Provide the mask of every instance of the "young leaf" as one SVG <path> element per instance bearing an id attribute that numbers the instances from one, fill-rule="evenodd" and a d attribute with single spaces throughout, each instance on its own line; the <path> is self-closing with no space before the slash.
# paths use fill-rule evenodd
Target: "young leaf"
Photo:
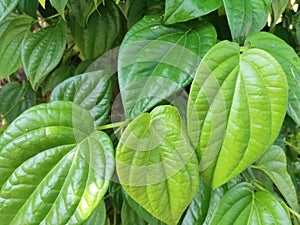
<path id="1" fill-rule="evenodd" d="M 104 132 L 94 131 L 93 120 L 88 111 L 81 107 L 70 102 L 53 102 L 48 104 L 42 104 L 31 108 L 19 116 L 2 134 L 0 140 L 0 224 L 29 224 L 33 222 L 39 224 L 80 224 L 84 222 L 98 205 L 107 190 L 114 168 L 113 146 L 109 138 Z"/>
<path id="2" fill-rule="evenodd" d="M 193 19 L 207 14 L 217 9 L 222 6 L 223 3 L 222 0 L 196 0 L 198 1 L 190 0 L 166 0 L 166 4 L 164 18 L 164 23 L 167 24 L 172 24 L 180 22 L 184 22 Z"/>
<path id="3" fill-rule="evenodd" d="M 84 225 L 105 225 L 106 223 L 106 208 L 104 200 L 102 200 L 97 207 L 93 212 L 89 218 L 82 224 Z"/>
<path id="4" fill-rule="evenodd" d="M 45 9 L 46 4 L 46 0 L 38 0 L 38 1 L 43 8 Z"/>
<path id="5" fill-rule="evenodd" d="M 24 38 L 26 33 L 29 29 L 33 20 L 31 17 L 25 16 L 20 16 L 16 18 L 9 20 L 4 23 L 0 24 L 0 79 L 7 77 L 17 70 L 21 64 L 21 56 L 22 42 Z"/>
<path id="6" fill-rule="evenodd" d="M 215 188 L 227 182 L 252 164 L 267 150 L 277 137 L 285 116 L 287 103 L 287 84 L 285 74 L 280 65 L 268 52 L 260 49 L 249 49 L 240 55 L 240 49 L 238 44 L 226 41 L 222 41 L 209 50 L 199 67 L 192 85 L 189 98 L 187 115 L 189 136 L 200 158 L 200 169 L 203 173 L 204 180 Z"/>
<path id="7" fill-rule="evenodd" d="M 259 31 L 266 25 L 269 13 L 268 7 L 265 1 L 261 0 L 223 0 L 230 29 L 233 41 L 240 42 L 238 43 L 243 43 L 246 37 L 250 34 Z"/>
<path id="8" fill-rule="evenodd" d="M 120 182 L 128 194 L 130 196 L 144 208 L 154 216 L 167 224 L 176 224 L 186 208 L 192 200 L 196 192 L 199 185 L 199 176 L 197 158 L 184 132 L 181 119 L 179 113 L 175 107 L 171 106 L 159 106 L 150 113 L 144 113 L 131 122 L 122 135 L 117 149 L 116 158 L 116 167 Z"/>
<path id="9" fill-rule="evenodd" d="M 279 224 L 291 225 L 290 217 L 286 209 L 282 204 L 275 196 L 268 192 L 262 191 L 254 192 L 253 187 L 248 183 L 240 183 L 227 192 L 224 196 L 214 212 L 212 217 L 208 225 L 228 225 L 237 224 L 241 225 L 248 224 L 262 224 L 266 225 Z"/>
<path id="10" fill-rule="evenodd" d="M 195 24 L 181 24 L 170 26 L 162 25 L 160 16 L 145 16 L 142 20 L 135 24 L 126 35 L 119 50 L 118 76 L 122 99 L 124 106 L 126 117 L 130 118 L 134 118 L 140 114 L 151 109 L 163 100 L 167 99 L 173 94 L 185 87 L 191 82 L 197 68 L 201 59 L 209 49 L 216 41 L 216 32 L 213 26 L 203 21 Z"/>
<path id="11" fill-rule="evenodd" d="M 0 5 L 0 23 L 13 11 L 18 4 L 19 4 L 20 0 L 1 0 Z"/>
<path id="12" fill-rule="evenodd" d="M 62 19 L 58 24 L 47 27 L 36 33 L 27 33 L 23 41 L 22 50 L 21 54 L 24 70 L 33 88 L 37 89 L 42 82 L 51 71 L 57 66 L 60 61 L 66 47 L 67 35 L 67 25 Z"/>
<path id="13" fill-rule="evenodd" d="M 51 5 L 59 12 L 63 19 L 65 19 L 64 12 L 65 8 L 67 4 L 68 0 L 50 0 Z"/>
<path id="14" fill-rule="evenodd" d="M 295 187 L 290 176 L 287 171 L 286 156 L 283 151 L 279 146 L 273 145 L 269 149 L 255 164 L 253 168 L 261 170 L 265 172 L 272 180 L 276 185 L 288 203 L 292 208 L 298 212 L 300 211 L 299 203 L 298 202 Z"/>
<path id="15" fill-rule="evenodd" d="M 287 44 L 281 39 L 272 34 L 264 32 L 259 32 L 261 33 L 256 33 L 251 35 L 247 38 L 245 42 L 245 46 L 249 48 L 257 48 L 262 49 L 267 52 L 271 54 L 281 65 L 286 75 L 289 88 L 289 98 L 287 112 L 290 117 L 300 126 L 300 60 L 297 54 L 292 47 Z"/>

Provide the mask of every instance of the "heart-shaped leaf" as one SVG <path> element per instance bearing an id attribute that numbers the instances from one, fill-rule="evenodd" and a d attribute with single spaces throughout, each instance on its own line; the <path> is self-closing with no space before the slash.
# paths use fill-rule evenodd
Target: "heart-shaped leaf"
<path id="1" fill-rule="evenodd" d="M 209 49 L 216 41 L 216 32 L 213 26 L 203 21 L 193 24 L 181 24 L 170 26 L 163 25 L 159 16 L 146 16 L 133 26 L 126 35 L 121 45 L 119 54 L 118 73 L 120 89 L 126 116 L 130 118 L 134 118 L 140 114 L 151 109 L 163 100 L 167 99 L 173 94 L 177 92 L 186 86 L 191 82 L 197 68 L 201 59 Z"/>
<path id="2" fill-rule="evenodd" d="M 253 163 L 266 151 L 276 138 L 281 128 L 286 111 L 287 101 L 287 85 L 285 73 L 278 62 L 267 52 L 259 49 L 250 49 L 240 54 L 239 44 L 226 41 L 222 41 L 213 47 L 207 54 L 200 65 L 191 88 L 188 105 L 188 130 L 190 138 L 197 151 L 200 162 L 200 169 L 203 173 L 204 179 L 215 188 L 225 183 L 237 175 Z"/>
<path id="3" fill-rule="evenodd" d="M 240 225 L 253 224 L 260 224 L 267 225 L 280 224 L 289 225 L 291 224 L 290 217 L 286 209 L 283 205 L 275 196 L 270 193 L 265 191 L 261 191 L 255 192 L 252 186 L 248 183 L 240 183 L 227 192 L 221 200 L 219 204 L 214 212 L 212 217 L 208 225 L 229 225 L 236 224 Z"/>
<path id="4" fill-rule="evenodd" d="M 36 33 L 28 32 L 23 41 L 21 56 L 22 56 L 22 61 L 24 68 L 24 70 L 33 88 L 37 89 L 41 83 L 46 77 L 59 63 L 64 52 L 66 47 L 67 35 L 67 25 L 62 19 L 58 24 L 47 27 Z"/>
<path id="5" fill-rule="evenodd" d="M 179 113 L 175 107 L 171 106 L 159 106 L 150 113 L 144 113 L 131 122 L 122 135 L 117 149 L 116 162 L 119 179 L 123 187 L 130 196 L 151 214 L 167 224 L 176 224 L 196 193 L 199 183 L 199 175 L 197 162 L 197 158 L 194 151 L 185 135 Z"/>
<path id="6" fill-rule="evenodd" d="M 256 33 L 251 35 L 247 38 L 245 42 L 245 46 L 249 48 L 257 48 L 262 49 L 267 52 L 271 54 L 281 65 L 286 75 L 289 88 L 289 99 L 287 112 L 290 117 L 300 126 L 300 61 L 299 57 L 294 50 L 294 49 L 287 44 L 281 39 L 272 34 L 264 32 L 259 32 L 261 33 Z"/>
<path id="7" fill-rule="evenodd" d="M 166 24 L 170 24 L 187 21 L 207 14 L 217 9 L 222 6 L 223 3 L 222 0 L 170 0 L 166 0 L 166 4 L 164 17 L 164 21 Z"/>
<path id="8" fill-rule="evenodd" d="M 20 1 L 21 0 L 1 0 L 0 5 L 0 23 L 13 11 Z"/>
<path id="9" fill-rule="evenodd" d="M 31 17 L 25 16 L 19 16 L 19 17 L 9 20 L 4 23 L 0 24 L 0 79 L 6 77 L 10 75 L 18 69 L 21 64 L 21 56 L 22 42 L 24 38 L 26 33 L 29 29 L 33 20 Z"/>
<path id="10" fill-rule="evenodd" d="M 89 217 L 92 212 L 97 206 L 107 190 L 110 178 L 114 169 L 113 147 L 109 138 L 104 132 L 94 131 L 93 120 L 88 111 L 81 107 L 70 102 L 53 102 L 48 104 L 42 104 L 31 108 L 19 116 L 3 133 L 0 140 L 0 224 L 30 224 L 34 223 L 41 224 L 80 224 Z"/>

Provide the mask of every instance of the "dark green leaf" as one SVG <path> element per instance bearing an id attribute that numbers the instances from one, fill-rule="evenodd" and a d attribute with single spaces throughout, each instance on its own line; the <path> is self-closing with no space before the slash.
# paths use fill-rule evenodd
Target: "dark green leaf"
<path id="1" fill-rule="evenodd" d="M 201 63 L 197 72 L 191 88 L 188 105 L 188 129 L 190 138 L 200 158 L 200 169 L 203 173 L 204 180 L 215 188 L 227 182 L 252 164 L 267 150 L 277 137 L 285 116 L 287 103 L 287 84 L 285 74 L 280 65 L 268 52 L 257 48 L 247 50 L 241 54 L 239 44 L 226 41 L 222 41 L 210 49 Z"/>
<path id="2" fill-rule="evenodd" d="M 102 200 L 97 207 L 93 212 L 89 218 L 82 224 L 84 225 L 105 225 L 106 223 L 106 209 L 104 200 Z"/>
<path id="3" fill-rule="evenodd" d="M 7 77 L 17 70 L 21 64 L 21 56 L 22 42 L 24 38 L 26 33 L 29 29 L 33 20 L 31 17 L 25 16 L 20 16 L 13 19 L 9 20 L 4 23 L 0 24 L 0 79 Z"/>
<path id="4" fill-rule="evenodd" d="M 130 196 L 144 208 L 154 216 L 167 224 L 176 224 L 186 208 L 192 200 L 199 186 L 199 176 L 197 158 L 187 138 L 184 133 L 180 116 L 176 108 L 172 106 L 159 106 L 150 113 L 144 113 L 131 122 L 122 135 L 118 146 L 116 155 L 117 159 L 116 163 L 118 176 L 123 187 Z"/>
<path id="5" fill-rule="evenodd" d="M 29 15 L 35 18 L 37 17 L 37 12 L 39 4 L 38 1 L 32 1 L 24 0 L 20 0 L 19 5 L 20 10 L 28 15 Z"/>
<path id="6" fill-rule="evenodd" d="M 216 41 L 216 32 L 213 26 L 203 21 L 195 24 L 182 24 L 171 26 L 163 25 L 159 16 L 145 16 L 142 20 L 135 24 L 126 35 L 120 47 L 118 69 L 119 83 L 126 116 L 130 118 L 134 118 L 141 113 L 149 110 L 160 102 L 169 98 L 170 96 L 186 86 L 191 82 L 197 68 L 201 59 L 209 49 Z"/>
<path id="7" fill-rule="evenodd" d="M 222 0 L 166 0 L 166 6 L 164 18 L 164 23 L 169 24 L 173 24 L 175 23 L 187 21 L 207 14 L 217 9 L 222 6 L 223 3 Z"/>
<path id="8" fill-rule="evenodd" d="M 68 0 L 50 0 L 51 5 L 59 12 L 63 19 L 65 19 L 64 12 L 65 8 L 67 4 Z"/>
<path id="9" fill-rule="evenodd" d="M 80 224 L 87 219 L 99 203 L 106 192 L 114 169 L 113 147 L 109 138 L 104 132 L 94 131 L 93 120 L 88 111 L 81 107 L 70 102 L 53 102 L 48 104 L 42 104 L 31 108 L 19 116 L 2 134 L 0 141 L 0 224 L 41 224 L 45 225 L 52 224 Z"/>
<path id="10" fill-rule="evenodd" d="M 126 201 L 124 201 L 124 202 L 121 214 L 122 225 L 146 225 L 147 223 L 132 209 Z"/>
<path id="11" fill-rule="evenodd" d="M 23 41 L 21 56 L 22 54 L 22 61 L 24 68 L 24 70 L 33 88 L 37 89 L 42 82 L 51 71 L 57 66 L 61 59 L 63 54 L 66 47 L 67 35 L 67 25 L 62 19 L 58 24 L 47 27 L 36 33 L 27 33 Z"/>
<path id="12" fill-rule="evenodd" d="M 0 3 L 0 23 L 13 11 L 18 4 L 19 4 L 20 0 L 1 0 Z"/>

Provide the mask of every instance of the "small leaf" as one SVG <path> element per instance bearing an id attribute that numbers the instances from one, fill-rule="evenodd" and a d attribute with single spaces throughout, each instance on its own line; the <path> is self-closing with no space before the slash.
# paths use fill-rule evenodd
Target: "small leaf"
<path id="1" fill-rule="evenodd" d="M 289 0 L 272 0 L 273 17 L 273 19 L 271 27 L 275 27 L 276 24 L 278 20 L 286 8 L 286 7 L 289 2 Z"/>
<path id="2" fill-rule="evenodd" d="M 0 5 L 0 23 L 13 11 L 18 4 L 19 4 L 20 0 L 1 0 Z"/>
<path id="3" fill-rule="evenodd" d="M 84 225 L 105 225 L 106 223 L 106 209 L 104 200 L 102 200 L 97 207 L 93 212 L 89 218 L 82 224 Z"/>
<path id="4" fill-rule="evenodd" d="M 299 203 L 298 202 L 295 187 L 290 176 L 287 171 L 286 156 L 283 151 L 279 146 L 273 145 L 269 149 L 255 164 L 253 168 L 261 170 L 265 172 L 272 180 L 278 188 L 288 203 L 292 208 L 298 212 L 300 211 Z"/>
<path id="5" fill-rule="evenodd" d="M 282 204 L 275 196 L 270 193 L 265 191 L 261 191 L 255 192 L 252 186 L 248 183 L 240 183 L 235 186 L 224 195 L 219 204 L 214 212 L 212 217 L 208 225 L 229 225 L 236 224 L 240 225 L 253 224 L 260 224 L 267 225 L 280 224 L 291 225 L 290 217 L 286 209 Z"/>
<path id="6" fill-rule="evenodd" d="M 210 49 L 201 63 L 192 84 L 189 98 L 187 115 L 189 136 L 200 158 L 200 169 L 206 182 L 215 188 L 225 183 L 236 176 L 253 163 L 265 152 L 278 136 L 285 116 L 287 103 L 287 87 L 286 76 L 279 63 L 267 52 L 257 48 L 247 50 L 241 54 L 239 44 L 226 41 L 222 41 Z"/>
<path id="7" fill-rule="evenodd" d="M 37 18 L 37 12 L 39 5 L 38 1 L 36 1 L 20 0 L 19 5 L 18 5 L 21 11 L 32 17 Z"/>
<path id="8" fill-rule="evenodd" d="M 50 0 L 51 5 L 59 12 L 63 19 L 65 19 L 64 12 L 65 8 L 67 4 L 68 0 Z"/>
<path id="9" fill-rule="evenodd" d="M 46 1 L 47 0 L 38 0 L 38 1 L 43 8 L 45 9 Z"/>
<path id="10" fill-rule="evenodd" d="M 138 203 L 155 217 L 168 224 L 176 224 L 196 193 L 199 183 L 199 176 L 197 158 L 184 132 L 181 119 L 179 113 L 175 107 L 171 106 L 159 106 L 150 113 L 144 113 L 131 122 L 122 135 L 117 148 L 116 159 L 117 171 L 120 182 L 128 194 Z"/>
<path id="11" fill-rule="evenodd" d="M 122 208 L 121 217 L 122 225 L 134 225 L 132 224 L 139 225 L 145 225 L 147 224 L 134 210 L 130 208 L 129 204 L 128 204 L 125 200 Z"/>
<path id="12" fill-rule="evenodd" d="M 47 27 L 36 33 L 27 33 L 23 41 L 22 51 L 21 54 L 22 58 L 22 62 L 24 66 L 24 70 L 33 88 L 37 89 L 42 82 L 51 71 L 57 66 L 60 61 L 66 47 L 67 35 L 67 25 L 62 19 L 58 24 Z"/>
<path id="13" fill-rule="evenodd" d="M 184 22 L 193 19 L 207 14 L 217 9 L 222 6 L 223 3 L 222 0 L 196 0 L 198 1 L 190 0 L 166 0 L 166 5 L 164 19 L 164 23 L 167 24 L 172 24 L 180 22 Z"/>
<path id="14" fill-rule="evenodd" d="M 0 78 L 6 78 L 17 70 L 21 64 L 21 56 L 22 42 L 26 34 L 30 27 L 33 20 L 31 17 L 25 16 L 19 16 L 19 17 L 9 20 L 4 23 L 0 24 Z"/>

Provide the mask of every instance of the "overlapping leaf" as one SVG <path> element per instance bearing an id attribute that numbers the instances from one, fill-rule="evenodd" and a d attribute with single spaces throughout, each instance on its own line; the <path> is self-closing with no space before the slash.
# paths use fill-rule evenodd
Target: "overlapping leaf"
<path id="1" fill-rule="evenodd" d="M 65 19 L 64 12 L 65 8 L 67 4 L 68 0 L 50 0 L 51 5 L 59 12 L 61 16 Z"/>
<path id="2" fill-rule="evenodd" d="M 0 23 L 13 11 L 20 1 L 21 0 L 1 0 L 0 3 Z"/>
<path id="3" fill-rule="evenodd" d="M 29 224 L 33 223 L 42 224 L 80 224 L 89 217 L 92 212 L 97 206 L 107 190 L 110 178 L 114 169 L 113 149 L 111 141 L 105 133 L 98 131 L 94 131 L 93 120 L 88 111 L 81 107 L 70 102 L 54 102 L 47 104 L 41 104 L 26 111 L 7 128 L 1 136 L 0 143 L 0 224 Z"/>
<path id="4" fill-rule="evenodd" d="M 280 130 L 286 112 L 287 100 L 287 84 L 285 74 L 279 63 L 266 51 L 259 49 L 253 49 L 247 50 L 240 55 L 240 50 L 238 44 L 224 41 L 214 46 L 207 54 L 200 65 L 192 85 L 188 105 L 188 127 L 189 135 L 194 146 L 196 147 L 198 155 L 201 160 L 200 165 L 200 169 L 203 173 L 204 179 L 215 188 L 225 183 L 237 175 L 253 163 L 266 151 L 276 138 Z"/>
<path id="5" fill-rule="evenodd" d="M 174 106 L 159 106 L 150 113 L 144 113 L 131 122 L 124 132 L 117 148 L 116 161 L 118 176 L 121 184 L 128 194 L 137 202 L 154 216 L 168 224 L 176 224 L 184 211 L 191 201 L 195 194 L 199 185 L 199 178 L 197 160 L 195 153 L 184 133 L 179 113 Z"/>
<path id="6" fill-rule="evenodd" d="M 274 27 L 276 24 L 278 20 L 286 8 L 286 7 L 289 2 L 289 0 L 272 0 L 272 4 L 273 18 L 272 25 L 270 26 Z"/>
<path id="7" fill-rule="evenodd" d="M 105 225 L 106 223 L 106 209 L 104 200 L 102 200 L 97 207 L 93 212 L 89 218 L 82 224 L 84 225 Z"/>
<path id="8" fill-rule="evenodd" d="M 124 203 L 122 209 L 121 216 L 122 224 L 125 225 L 133 225 L 131 224 L 140 225 L 146 225 L 147 223 L 132 209 L 131 208 L 127 202 L 128 201 L 124 201 Z"/>

